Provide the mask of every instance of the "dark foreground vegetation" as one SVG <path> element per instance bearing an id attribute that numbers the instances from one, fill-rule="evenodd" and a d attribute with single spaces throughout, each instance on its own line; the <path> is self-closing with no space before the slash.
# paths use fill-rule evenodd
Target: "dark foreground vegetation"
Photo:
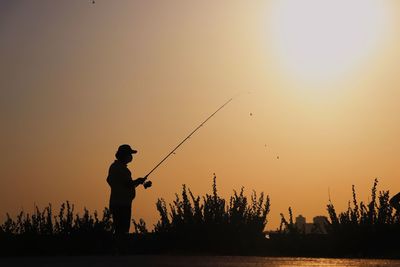
<path id="1" fill-rule="evenodd" d="M 347 210 L 338 214 L 331 202 L 327 206 L 329 217 L 325 226 L 326 234 L 317 233 L 305 234 L 293 224 L 293 215 L 290 207 L 288 221 L 282 214 L 282 223 L 279 230 L 267 234 L 264 230 L 267 223 L 267 218 L 270 208 L 270 199 L 262 193 L 258 196 L 254 190 L 250 197 L 245 196 L 243 189 L 234 192 L 227 201 L 218 195 L 215 175 L 211 192 L 202 197 L 194 195 L 184 184 L 180 195 L 176 194 L 175 200 L 168 205 L 163 199 L 159 199 L 156 204 L 160 217 L 153 230 L 149 231 L 144 221 L 132 222 L 136 232 L 130 235 L 125 242 L 125 250 L 118 253 L 139 254 L 157 254 L 161 253 L 184 254 L 264 255 L 269 256 L 351 257 L 392 258 L 400 258 L 400 213 L 394 211 L 389 204 L 389 191 L 377 191 L 377 179 L 372 188 L 371 199 L 368 203 L 358 202 L 353 185 L 353 198 Z M 106 207 L 101 216 L 97 212 L 91 213 L 85 209 L 83 215 L 75 214 L 73 205 L 66 201 L 55 215 L 51 205 L 41 210 L 37 207 L 33 214 L 20 213 L 15 220 L 7 215 L 7 219 L 0 227 L 0 256 L 41 255 L 115 254 L 115 241 L 113 237 L 112 219 L 109 211 Z"/>
<path id="2" fill-rule="evenodd" d="M 352 188 L 353 201 L 349 201 L 347 210 L 338 214 L 337 213 L 334 206 L 331 202 L 327 205 L 327 210 L 329 215 L 329 219 L 326 223 L 327 234 L 323 235 L 313 234 L 305 235 L 298 230 L 293 223 L 292 212 L 289 207 L 289 223 L 282 214 L 282 223 L 285 227 L 280 231 L 276 238 L 275 246 L 296 255 L 310 256 L 349 257 L 386 258 L 400 258 L 400 212 L 394 210 L 389 203 L 389 191 L 377 191 L 378 180 L 375 179 L 371 192 L 371 198 L 368 203 L 358 202 L 354 185 Z"/>

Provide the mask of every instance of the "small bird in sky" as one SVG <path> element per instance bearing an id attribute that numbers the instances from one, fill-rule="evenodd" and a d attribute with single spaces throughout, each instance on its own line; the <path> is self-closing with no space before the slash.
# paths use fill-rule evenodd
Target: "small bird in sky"
<path id="1" fill-rule="evenodd" d="M 95 4 L 96 3 L 95 0 L 92 0 L 92 4 Z"/>
<path id="2" fill-rule="evenodd" d="M 254 114 L 250 113 L 250 117 L 251 116 Z"/>
<path id="3" fill-rule="evenodd" d="M 277 157 L 278 161 L 280 157 L 278 155 Z"/>

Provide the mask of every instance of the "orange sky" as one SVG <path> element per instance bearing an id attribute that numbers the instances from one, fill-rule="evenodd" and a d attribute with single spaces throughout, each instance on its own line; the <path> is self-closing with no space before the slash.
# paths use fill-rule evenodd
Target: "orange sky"
<path id="1" fill-rule="evenodd" d="M 153 189 L 145 191 L 140 188 L 134 202 L 133 215 L 135 219 L 144 218 L 150 227 L 157 218 L 155 203 L 159 196 L 171 201 L 185 182 L 197 195 L 210 192 L 213 172 L 217 174 L 220 193 L 226 197 L 243 185 L 249 194 L 253 189 L 270 195 L 272 204 L 268 229 L 278 228 L 280 211 L 286 214 L 288 207 L 311 220 L 314 215 L 327 215 L 328 187 L 337 210 L 344 210 L 351 195 L 351 185 L 356 184 L 361 199 L 367 200 L 375 176 L 380 179 L 379 188 L 399 192 L 400 110 L 400 78 L 397 73 L 400 62 L 399 4 L 395 1 L 357 0 L 353 2 L 304 0 L 301 5 L 289 0 L 275 1 L 97 1 L 94 5 L 87 1 L 6 1 L 0 2 L 0 117 L 1 121 L 0 142 L 3 152 L 0 156 L 0 211 L 2 220 L 6 212 L 30 211 L 35 203 L 42 207 L 51 201 L 56 208 L 61 201 L 70 200 L 81 210 L 83 206 L 100 210 L 108 203 L 109 189 L 105 179 L 118 144 L 129 143 L 139 152 L 130 167 L 135 177 L 145 175 L 166 154 L 201 122 L 230 97 L 240 94 L 188 141 L 184 146 L 152 175 Z"/>

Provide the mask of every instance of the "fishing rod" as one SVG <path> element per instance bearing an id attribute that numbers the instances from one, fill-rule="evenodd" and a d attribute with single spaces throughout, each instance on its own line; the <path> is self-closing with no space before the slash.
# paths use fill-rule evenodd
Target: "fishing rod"
<path id="1" fill-rule="evenodd" d="M 185 138 L 170 152 L 148 173 L 144 178 L 146 178 L 155 170 L 171 155 L 186 141 L 198 130 L 210 119 L 219 111 L 223 108 L 230 102 L 234 99 L 232 98 L 231 98 L 227 101 L 221 106 L 213 113 L 198 126 Z"/>

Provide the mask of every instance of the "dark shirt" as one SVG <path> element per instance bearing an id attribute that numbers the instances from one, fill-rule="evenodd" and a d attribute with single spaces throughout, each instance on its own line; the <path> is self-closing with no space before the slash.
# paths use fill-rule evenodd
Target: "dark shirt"
<path id="1" fill-rule="evenodd" d="M 124 164 L 117 160 L 116 160 L 110 165 L 107 181 L 111 188 L 110 203 L 110 208 L 117 206 L 130 206 L 132 201 L 135 197 L 135 189 L 139 184 L 131 178 L 131 173 L 126 164 Z"/>

